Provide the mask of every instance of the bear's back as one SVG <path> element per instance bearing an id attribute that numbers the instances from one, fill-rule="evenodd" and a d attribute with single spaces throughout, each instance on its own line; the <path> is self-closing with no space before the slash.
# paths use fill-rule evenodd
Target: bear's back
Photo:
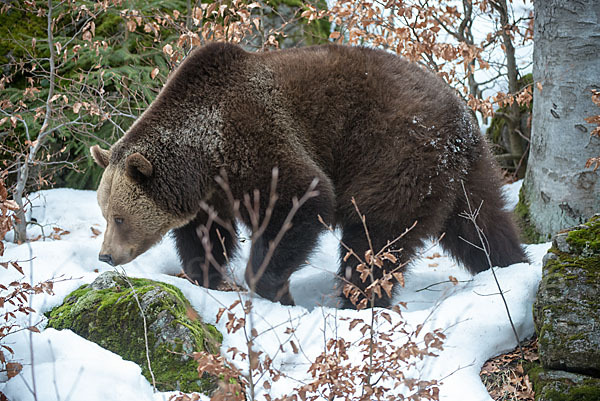
<path id="1" fill-rule="evenodd" d="M 432 73 L 402 58 L 384 51 L 361 47 L 326 45 L 306 48 L 254 54 L 260 64 L 271 72 L 299 129 L 294 130 L 307 137 L 312 144 L 316 160 L 321 161 L 322 168 L 339 187 L 366 185 L 369 180 L 381 181 L 381 171 L 387 171 L 393 176 L 407 170 L 419 170 L 411 174 L 412 179 L 428 181 L 434 176 L 444 179 L 458 176 L 467 164 L 468 153 L 476 153 L 479 141 L 465 104 L 446 83 Z M 437 166 L 436 160 L 444 164 Z M 444 169 L 441 173 L 433 170 Z"/>
<path id="2" fill-rule="evenodd" d="M 351 118 L 366 111 L 375 111 L 392 113 L 395 118 L 412 118 L 419 115 L 426 125 L 429 120 L 437 122 L 444 120 L 443 114 L 457 115 L 462 106 L 453 89 L 432 73 L 405 59 L 385 51 L 363 47 L 354 47 L 334 45 L 325 45 L 254 54 L 266 67 L 272 70 L 274 78 L 297 109 L 305 111 L 315 109 L 315 104 L 324 106 L 319 112 L 325 115 L 328 109 L 341 114 L 355 113 Z"/>
<path id="3" fill-rule="evenodd" d="M 350 195 L 374 182 L 396 182 L 403 188 L 413 187 L 418 183 L 431 183 L 433 187 L 444 188 L 449 181 L 461 178 L 470 158 L 476 157 L 478 146 L 473 123 L 464 104 L 447 85 L 433 74 L 402 58 L 380 50 L 332 45 L 250 54 L 234 44 L 216 43 L 194 50 L 170 78 L 158 97 L 122 140 L 113 146 L 111 161 L 115 162 L 135 150 L 153 149 L 147 153 L 153 164 L 160 158 L 189 161 L 188 171 L 203 171 L 203 176 L 214 177 L 224 165 L 240 177 L 261 176 L 283 160 L 295 159 L 319 168 L 331 180 L 338 192 Z"/>

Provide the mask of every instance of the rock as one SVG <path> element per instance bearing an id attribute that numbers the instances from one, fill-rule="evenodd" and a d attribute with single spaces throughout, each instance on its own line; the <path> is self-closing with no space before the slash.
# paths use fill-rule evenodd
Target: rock
<path id="1" fill-rule="evenodd" d="M 553 242 L 553 246 L 554 246 L 561 252 L 568 253 L 572 252 L 567 241 L 567 239 L 568 233 L 559 233 L 554 237 Z"/>
<path id="2" fill-rule="evenodd" d="M 534 371 L 529 371 L 529 375 L 533 382 L 536 396 L 536 401 L 595 401 L 600 400 L 600 379 L 569 372 L 552 370 L 548 371 L 541 369 L 537 369 Z"/>
<path id="3" fill-rule="evenodd" d="M 197 369 L 197 364 L 190 355 L 192 352 L 206 350 L 214 353 L 218 351 L 222 337 L 215 327 L 201 322 L 181 292 L 174 286 L 146 279 L 126 278 L 115 272 L 105 272 L 97 277 L 90 285 L 84 285 L 66 297 L 64 303 L 47 313 L 49 327 L 57 329 L 69 329 L 81 336 L 139 365 L 145 377 L 151 382 L 151 376 L 147 364 L 143 319 L 131 285 L 135 288 L 135 292 L 145 316 L 148 334 L 148 344 L 152 370 L 154 374 L 157 388 L 161 391 L 179 390 L 186 392 L 196 391 L 210 394 L 218 387 L 216 378 L 205 374 L 200 379 Z"/>
<path id="4" fill-rule="evenodd" d="M 600 378 L 600 216 L 596 215 L 586 224 L 554 237 L 553 246 L 549 251 L 552 255 L 544 258 L 543 277 L 539 287 L 533 309 L 534 321 L 538 336 L 540 360 L 544 368 L 585 374 Z"/>

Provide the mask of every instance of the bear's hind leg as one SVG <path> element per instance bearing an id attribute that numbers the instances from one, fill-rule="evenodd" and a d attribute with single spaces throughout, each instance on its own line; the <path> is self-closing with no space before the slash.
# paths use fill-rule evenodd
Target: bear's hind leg
<path id="1" fill-rule="evenodd" d="M 500 180 L 495 171 L 489 155 L 483 155 L 473 166 L 464 185 L 465 191 L 461 189 L 457 196 L 453 212 L 448 217 L 443 229 L 445 235 L 441 242 L 442 246 L 446 249 L 473 274 L 486 270 L 490 267 L 486 253 L 480 249 L 481 243 L 473 222 L 459 215 L 469 211 L 469 204 L 473 212 L 481 206 L 476 221 L 478 226 L 483 232 L 490 259 L 492 266 L 507 266 L 520 262 L 528 262 L 528 258 L 520 244 L 518 232 L 512 220 L 510 212 L 504 209 L 505 205 L 500 186 Z"/>
<path id="2" fill-rule="evenodd" d="M 208 245 L 210 249 L 210 255 L 207 259 L 206 250 L 202 240 L 206 233 L 202 226 L 208 223 L 208 214 L 201 210 L 196 218 L 186 225 L 173 231 L 177 249 L 184 271 L 190 280 L 206 288 L 217 289 L 223 281 L 225 267 L 227 260 L 235 252 L 237 245 L 237 238 L 227 229 L 213 221 L 208 231 Z M 223 239 L 224 249 L 219 235 Z"/>
<path id="3" fill-rule="evenodd" d="M 401 240 L 390 247 L 387 251 L 403 248 L 400 253 L 393 253 L 398 259 L 395 264 L 385 259 L 382 267 L 373 266 L 372 277 L 368 277 L 363 281 L 357 267 L 361 262 L 352 254 L 344 261 L 347 249 L 340 244 L 340 266 L 338 274 L 343 289 L 348 283 L 362 292 L 354 303 L 342 293 L 342 308 L 349 309 L 355 309 L 360 302 L 364 300 L 367 287 L 374 281 L 383 277 L 384 272 L 393 270 L 401 266 L 397 271 L 404 271 L 406 263 L 414 256 L 414 249 L 421 242 L 416 240 L 419 234 L 415 228 L 410 233 L 405 235 Z M 363 224 L 359 222 L 345 223 L 342 228 L 343 232 L 342 241 L 348 248 L 352 249 L 361 260 L 365 262 L 365 253 L 371 248 L 365 232 Z M 387 245 L 388 241 L 393 241 L 405 229 L 394 229 L 394 225 L 378 222 L 368 224 L 369 235 L 375 255 Z M 376 293 L 373 300 L 367 300 L 366 307 L 390 307 L 391 298 L 382 288 L 380 298 Z M 391 293 L 393 296 L 396 282 L 392 283 Z M 401 223 L 396 227 L 404 227 Z"/>

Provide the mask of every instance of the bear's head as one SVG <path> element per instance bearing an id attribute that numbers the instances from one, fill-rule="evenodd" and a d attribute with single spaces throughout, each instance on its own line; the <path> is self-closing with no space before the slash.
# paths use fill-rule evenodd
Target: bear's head
<path id="1" fill-rule="evenodd" d="M 141 153 L 133 153 L 126 157 L 124 163 L 114 164 L 110 163 L 110 150 L 105 150 L 96 145 L 91 148 L 91 153 L 96 163 L 105 169 L 100 182 L 97 193 L 98 202 L 107 224 L 99 259 L 114 266 L 128 263 L 157 243 L 169 230 L 185 224 L 182 219 L 160 208 L 151 198 L 143 188 L 153 177 L 153 166 Z"/>

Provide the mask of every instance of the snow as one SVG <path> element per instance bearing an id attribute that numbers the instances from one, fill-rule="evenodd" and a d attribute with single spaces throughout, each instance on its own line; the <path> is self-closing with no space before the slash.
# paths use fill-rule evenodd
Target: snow
<path id="1" fill-rule="evenodd" d="M 523 183 L 522 179 L 503 186 L 503 190 L 506 201 L 507 199 L 506 206 L 506 210 L 514 210 L 518 202 L 519 198 L 519 194 L 521 187 Z"/>
<path id="2" fill-rule="evenodd" d="M 407 302 L 407 308 L 402 315 L 411 329 L 424 322 L 424 333 L 440 327 L 447 336 L 439 356 L 426 358 L 409 372 L 424 380 L 441 379 L 440 400 L 491 400 L 479 378 L 479 370 L 488 358 L 516 347 L 516 342 L 491 271 L 486 271 L 472 277 L 443 254 L 443 250 L 434 243 L 428 243 L 406 276 L 406 287 L 400 290 L 393 300 Z M 259 336 L 256 340 L 256 348 L 266 353 L 286 375 L 271 384 L 270 396 L 280 396 L 288 393 L 300 383 L 311 379 L 306 370 L 323 349 L 325 340 L 336 335 L 349 341 L 358 339 L 359 335 L 343 318 L 369 318 L 370 311 L 337 310 L 336 305 L 335 274 L 338 258 L 338 242 L 332 233 L 322 235 L 318 250 L 310 257 L 309 264 L 291 277 L 291 292 L 298 306 L 290 307 L 255 297 L 252 319 Z M 66 330 L 47 329 L 39 333 L 21 331 L 5 338 L 5 343 L 15 350 L 13 360 L 24 365 L 22 372 L 10 380 L 0 376 L 0 390 L 12 401 L 34 400 L 30 352 L 33 348 L 35 387 L 39 400 L 101 401 L 110 400 L 167 400 L 172 393 L 154 393 L 138 366 Z M 40 226 L 30 226 L 29 236 L 33 238 L 42 233 L 50 234 L 55 226 L 70 232 L 59 239 L 42 239 L 22 245 L 7 243 L 4 260 L 20 260 L 28 279 L 34 283 L 55 277 L 54 296 L 40 294 L 33 297 L 32 307 L 37 311 L 30 320 L 44 328 L 43 313 L 60 304 L 66 295 L 83 284 L 90 283 L 99 274 L 112 268 L 96 259 L 103 235 L 95 236 L 90 227 L 103 231 L 105 223 L 96 202 L 96 192 L 65 189 L 42 191 L 33 197 L 32 215 Z M 181 270 L 171 237 L 167 237 L 159 244 L 124 267 L 128 275 L 164 281 L 179 287 L 205 321 L 214 324 L 219 307 L 231 305 L 238 297 L 247 298 L 245 293 L 213 291 L 198 287 L 173 275 Z M 532 264 L 521 263 L 495 270 L 505 294 L 515 326 L 521 339 L 533 336 L 532 305 L 541 275 L 541 260 L 550 244 L 527 245 Z M 243 283 L 243 267 L 250 246 L 246 240 L 240 253 L 232 262 L 232 275 L 238 283 Z M 229 347 L 246 348 L 242 331 L 224 335 L 223 354 Z M 520 181 L 504 188 L 510 203 L 516 203 Z M 14 269 L 2 270 L 2 284 L 22 278 Z M 246 373 L 248 366 L 236 359 L 233 363 Z M 266 391 L 262 382 L 257 387 L 259 400 Z M 290 339 L 302 350 L 296 354 L 291 351 Z M 225 322 L 221 321 L 216 326 L 226 334 Z M 350 354 L 351 360 L 359 360 L 360 355 L 355 352 Z M 233 311 L 238 316 L 244 316 L 238 305 Z M 456 285 L 449 281 L 449 275 L 459 280 Z M 27 319 L 17 323 L 28 327 Z M 288 327 L 296 329 L 293 333 L 285 332 Z M 393 341 L 403 341 L 398 334 Z"/>

